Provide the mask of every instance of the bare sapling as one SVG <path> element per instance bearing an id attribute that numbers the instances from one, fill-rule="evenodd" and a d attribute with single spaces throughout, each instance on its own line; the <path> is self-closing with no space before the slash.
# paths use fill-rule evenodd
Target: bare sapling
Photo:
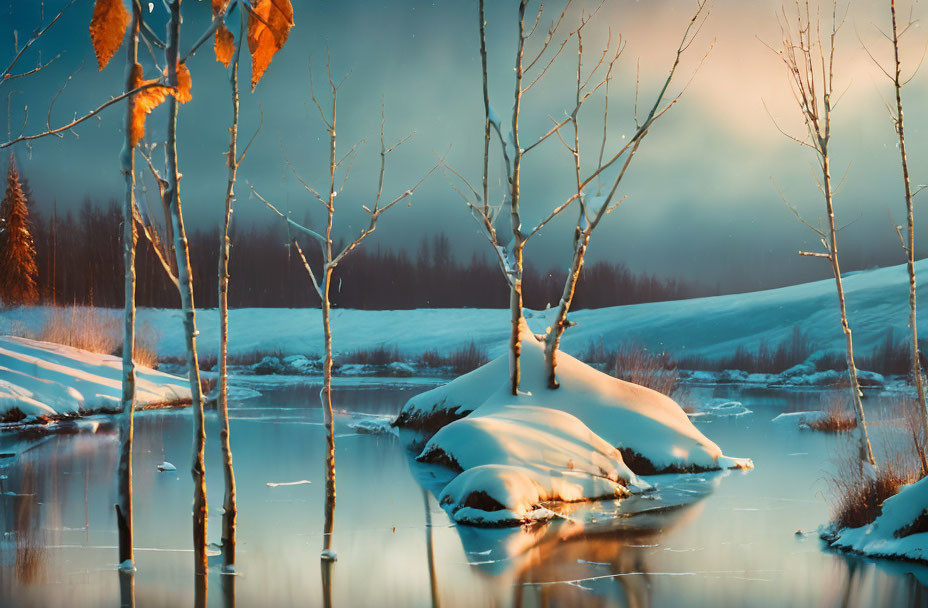
<path id="1" fill-rule="evenodd" d="M 294 234 L 291 242 L 299 255 L 321 304 L 324 345 L 323 386 L 320 395 L 327 435 L 326 454 L 326 496 L 323 549 L 321 556 L 323 560 L 334 560 L 336 555 L 332 548 L 336 491 L 335 484 L 335 434 L 331 390 L 333 359 L 333 338 L 331 328 L 331 313 L 330 292 L 334 273 L 338 265 L 369 236 L 374 233 L 381 216 L 402 201 L 409 198 L 442 161 L 435 165 L 412 186 L 387 202 L 383 198 L 386 158 L 413 135 L 408 135 L 389 146 L 385 142 L 385 110 L 383 100 L 381 106 L 380 137 L 380 165 L 376 192 L 371 203 L 361 206 L 368 217 L 368 223 L 355 238 L 338 251 L 334 246 L 333 233 L 336 197 L 342 192 L 347 182 L 352 163 L 364 141 L 357 142 L 342 156 L 338 157 L 336 130 L 338 111 L 338 91 L 350 74 L 346 74 L 338 83 L 333 80 L 329 58 L 327 54 L 326 72 L 331 100 L 328 116 L 316 96 L 310 64 L 310 95 L 328 135 L 329 153 L 327 194 L 323 195 L 293 172 L 309 194 L 324 206 L 326 213 L 325 226 L 320 230 L 315 230 L 296 222 L 251 187 L 253 194 L 271 210 L 286 221 L 288 228 L 313 239 L 320 246 L 323 262 L 318 277 Z M 347 165 L 339 183 L 339 170 L 346 161 Z"/>
<path id="2" fill-rule="evenodd" d="M 576 186 L 574 194 L 557 209 L 576 201 L 579 208 L 574 229 L 573 253 L 569 270 L 555 316 L 545 333 L 545 371 L 549 388 L 556 389 L 559 385 L 556 374 L 557 356 L 562 335 L 572 323 L 567 319 L 593 232 L 604 218 L 621 204 L 625 197 L 616 197 L 619 187 L 644 139 L 655 122 L 677 103 L 684 93 L 689 82 L 672 98 L 668 100 L 668 93 L 682 58 L 698 34 L 708 14 L 708 0 L 701 0 L 685 29 L 668 74 L 643 120 L 635 115 L 635 129 L 631 138 L 612 156 L 605 158 L 608 123 L 609 89 L 613 68 L 623 49 L 621 38 L 613 51 L 607 43 L 594 67 L 584 78 L 583 71 L 583 30 L 596 13 L 582 18 L 573 34 L 577 41 L 577 54 L 574 109 L 565 120 L 555 125 L 558 137 L 572 159 Z M 597 164 L 585 178 L 581 164 L 581 145 L 579 114 L 584 102 L 600 89 L 604 90 L 603 134 Z M 598 188 L 596 196 L 588 197 L 587 190 L 595 180 L 599 185 L 604 172 L 614 165 L 619 168 L 605 194 Z M 572 142 L 561 133 L 561 128 L 571 125 Z M 598 80 L 593 80 L 605 64 L 605 76 Z M 636 107 L 638 86 L 636 81 Z"/>
<path id="3" fill-rule="evenodd" d="M 133 548 L 132 459 L 135 399 L 135 295 L 136 279 L 135 260 L 137 236 L 134 214 L 135 204 L 135 144 L 132 140 L 132 127 L 135 100 L 130 97 L 126 105 L 124 142 L 120 162 L 125 184 L 123 208 L 124 310 L 124 323 L 122 357 L 122 382 L 121 415 L 119 430 L 119 448 L 116 515 L 119 540 L 119 561 L 121 569 L 134 570 Z M 133 0 L 127 54 L 125 89 L 130 92 L 135 86 L 135 67 L 138 61 L 138 49 L 141 9 L 138 0 Z"/>
<path id="4" fill-rule="evenodd" d="M 505 133 L 501 119 L 496 115 L 490 103 L 488 86 L 485 9 L 483 0 L 478 2 L 478 22 L 483 90 L 484 122 L 484 144 L 482 194 L 472 187 L 460 173 L 445 165 L 469 190 L 470 194 L 464 194 L 455 188 L 465 201 L 481 231 L 491 244 L 509 288 L 510 294 L 509 384 L 512 395 L 518 395 L 521 378 L 521 354 L 522 328 L 524 323 L 522 287 L 524 264 L 524 249 L 531 236 L 564 209 L 557 209 L 530 234 L 522 228 L 521 187 L 522 164 L 526 155 L 556 133 L 558 128 L 553 128 L 530 143 L 523 143 L 520 127 L 523 96 L 539 83 L 561 53 L 570 36 L 559 45 L 554 39 L 573 0 L 568 0 L 560 14 L 550 25 L 539 48 L 526 56 L 526 45 L 533 40 L 542 16 L 543 6 L 539 5 L 533 24 L 527 29 L 525 15 L 529 0 L 520 0 L 517 18 L 517 50 L 514 67 L 514 92 L 512 112 L 509 118 L 509 129 Z M 490 152 L 491 128 L 496 134 L 500 144 L 507 184 L 506 196 L 500 205 L 491 205 L 489 198 L 488 177 Z M 510 239 L 505 240 L 496 224 L 508 199 Z"/>
<path id="5" fill-rule="evenodd" d="M 236 488 L 231 446 L 228 407 L 228 374 L 227 365 L 228 343 L 228 304 L 230 240 L 229 232 L 237 173 L 241 160 L 238 155 L 239 101 L 238 71 L 244 22 L 244 16 L 240 13 L 239 34 L 235 42 L 230 73 L 232 120 L 229 130 L 230 142 L 226 160 L 228 171 L 222 229 L 219 246 L 218 283 L 220 339 L 218 361 L 219 370 L 217 402 L 217 409 L 220 421 L 220 437 L 223 455 L 224 487 L 222 530 L 221 540 L 224 570 L 233 570 L 235 561 L 235 537 L 237 513 Z M 220 39 L 217 33 L 217 49 Z"/>
<path id="6" fill-rule="evenodd" d="M 220 237 L 218 263 L 218 289 L 220 336 L 218 360 L 219 371 L 217 405 L 220 422 L 220 438 L 223 456 L 224 486 L 222 529 L 223 568 L 227 571 L 234 571 L 236 522 L 237 518 L 236 487 L 231 446 L 228 407 L 228 306 L 230 239 L 230 228 L 238 169 L 246 156 L 249 145 L 240 155 L 238 149 L 239 119 L 239 70 L 241 51 L 245 30 L 245 11 L 239 10 L 238 36 L 234 36 L 222 22 L 216 30 L 214 47 L 217 60 L 229 68 L 232 115 L 229 150 L 226 155 L 228 177 L 225 189 L 223 223 Z M 263 13 L 267 11 L 266 18 L 258 19 L 252 11 L 248 29 L 248 39 L 253 55 L 253 68 L 252 89 L 256 86 L 269 62 L 268 53 L 272 56 L 285 42 L 293 22 L 292 6 L 288 2 L 266 3 L 257 7 Z M 214 19 L 218 17 L 223 7 L 213 2 Z"/>
<path id="7" fill-rule="evenodd" d="M 892 81 L 895 105 L 887 107 L 898 139 L 907 220 L 904 233 L 903 226 L 894 225 L 906 258 L 906 264 L 909 281 L 909 311 L 908 322 L 911 333 L 911 356 L 912 374 L 916 387 L 917 403 L 921 416 L 923 436 L 928 437 L 928 404 L 925 393 L 925 381 L 920 362 L 920 350 L 918 341 L 915 255 L 914 197 L 919 192 L 912 189 L 907 155 L 902 97 L 902 89 L 914 76 L 918 68 L 909 77 L 903 77 L 900 55 L 900 42 L 902 37 L 915 23 L 911 18 L 901 29 L 898 24 L 895 0 L 890 0 L 891 28 L 891 38 L 893 50 L 893 62 L 891 71 L 886 69 L 871 55 L 878 68 Z M 928 460 L 923 446 L 919 453 L 924 475 L 928 475 Z"/>
<path id="8" fill-rule="evenodd" d="M 802 116 L 805 133 L 799 137 L 791 135 L 776 125 L 784 135 L 801 146 L 812 150 L 819 165 L 820 179 L 816 179 L 819 191 L 823 194 L 828 228 L 821 229 L 803 218 L 794 206 L 787 204 L 798 220 L 816 234 L 824 248 L 823 252 L 800 251 L 799 255 L 824 259 L 829 262 L 835 281 L 842 329 L 845 336 L 846 356 L 852 401 L 858 422 L 860 462 L 876 465 L 865 419 L 860 386 L 855 365 L 852 333 L 848 319 L 838 253 L 838 229 L 836 225 L 834 205 L 835 186 L 831 174 L 832 157 L 831 153 L 832 117 L 835 101 L 833 94 L 835 41 L 843 19 L 839 21 L 836 0 L 832 1 L 830 31 L 825 32 L 824 43 L 822 36 L 822 25 L 818 17 L 813 18 L 809 0 L 797 2 L 795 16 L 791 19 L 784 6 L 778 16 L 782 38 L 780 49 L 770 47 L 787 68 L 792 93 Z"/>

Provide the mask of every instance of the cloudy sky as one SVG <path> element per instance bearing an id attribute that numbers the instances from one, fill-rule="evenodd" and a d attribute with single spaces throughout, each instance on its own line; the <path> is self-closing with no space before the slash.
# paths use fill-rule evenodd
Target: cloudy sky
<path id="1" fill-rule="evenodd" d="M 797 258 L 796 249 L 817 246 L 784 205 L 772 182 L 813 222 L 823 215 L 814 180 L 815 158 L 779 133 L 771 116 L 787 131 L 801 133 L 783 65 L 763 43 L 778 44 L 777 0 L 712 0 L 710 16 L 684 61 L 675 86 L 682 86 L 709 47 L 713 48 L 681 101 L 651 130 L 619 191 L 629 197 L 595 232 L 589 258 L 624 262 L 633 269 L 720 285 L 725 291 L 791 283 L 829 275 L 823 260 Z M 339 202 L 337 232 L 350 237 L 364 219 L 359 205 L 369 202 L 376 189 L 380 97 L 386 99 L 387 139 L 416 134 L 389 159 L 386 191 L 395 195 L 413 183 L 446 151 L 449 164 L 477 184 L 482 166 L 482 110 L 476 0 L 341 0 L 293 0 L 296 26 L 255 92 L 242 94 L 242 135 L 247 140 L 264 115 L 263 125 L 241 171 L 235 220 L 240 225 L 274 220 L 249 193 L 248 183 L 299 217 L 322 219 L 322 207 L 311 199 L 286 166 L 287 158 L 306 181 L 324 190 L 327 173 L 327 138 L 308 95 L 309 57 L 321 78 L 327 39 L 334 73 L 353 71 L 339 93 L 339 148 L 344 151 L 368 136 Z M 876 29 L 889 27 L 889 0 L 859 0 L 852 5 L 838 39 L 835 88 L 842 93 L 834 121 L 834 174 L 845 177 L 837 198 L 839 223 L 850 225 L 841 233 L 844 267 L 849 270 L 903 261 L 888 215 L 904 220 L 898 152 L 885 104 L 893 90 L 863 49 L 886 62 L 892 50 Z M 60 58 L 40 74 L 0 85 L 0 102 L 18 133 L 28 105 L 25 132 L 42 130 L 52 96 L 72 76 L 51 112 L 52 125 L 60 124 L 120 92 L 124 73 L 120 53 L 102 73 L 97 71 L 87 28 L 92 10 L 92 0 L 77 0 L 45 38 L 22 59 L 21 68 L 60 54 Z M 617 148 L 632 130 L 636 66 L 640 71 L 640 104 L 648 103 L 664 78 L 696 0 L 607 0 L 585 35 L 586 70 L 594 64 L 610 32 L 626 44 L 611 86 L 607 150 Z M 179 144 L 184 209 L 189 225 L 211 229 L 220 221 L 226 173 L 224 159 L 231 109 L 227 74 L 206 45 L 189 63 L 193 78 L 193 100 L 181 108 Z M 117 158 L 121 145 L 122 109 L 113 108 L 60 139 L 50 138 L 16 148 L 17 157 L 40 202 L 57 201 L 59 209 L 76 207 L 86 197 L 102 201 L 119 197 L 122 185 Z M 486 247 L 448 177 L 437 173 L 416 192 L 411 203 L 384 217 L 372 244 L 414 247 L 422 234 L 444 230 L 465 256 Z M 572 160 L 554 137 L 526 157 L 522 185 L 525 224 L 532 224 L 571 192 Z M 512 107 L 517 1 L 490 0 L 487 25 L 491 100 L 500 116 Z M 576 48 L 570 43 L 540 84 L 526 95 L 521 129 L 525 142 L 536 138 L 570 107 Z M 915 183 L 928 182 L 926 78 L 918 75 L 904 90 L 910 165 Z M 566 264 L 571 229 L 566 217 L 530 244 L 527 255 L 542 264 Z M 6 0 L 0 31 L 3 40 L 26 39 L 39 22 L 38 1 Z M 583 162 L 594 163 L 602 131 L 602 101 L 596 98 L 581 112 Z M 182 47 L 187 49 L 209 23 L 209 1 L 184 0 Z M 914 69 L 928 42 L 928 31 L 916 25 L 906 34 L 903 61 Z M 147 122 L 150 141 L 164 140 L 164 112 L 157 110 Z M 163 31 L 166 11 L 158 0 L 147 18 L 156 31 Z M 570 26 L 595 3 L 576 0 L 564 23 Z M 547 2 L 540 31 L 562 10 L 561 2 Z M 502 199 L 500 158 L 493 157 L 494 197 Z M 46 0 L 46 15 L 56 12 L 64 0 Z M 14 49 L 0 49 L 0 61 L 5 67 Z M 247 83 L 250 64 L 245 60 L 241 76 Z M 928 15 L 916 4 L 914 18 Z"/>

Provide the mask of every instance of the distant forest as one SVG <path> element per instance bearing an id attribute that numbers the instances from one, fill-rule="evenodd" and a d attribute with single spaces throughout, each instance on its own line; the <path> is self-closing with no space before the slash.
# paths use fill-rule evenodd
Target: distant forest
<path id="1" fill-rule="evenodd" d="M 359 309 L 398 309 L 462 307 L 501 308 L 508 306 L 509 291 L 495 259 L 487 252 L 459 260 L 444 233 L 422 238 L 413 257 L 405 251 L 374 247 L 356 250 L 339 266 L 331 297 L 334 306 Z M 105 307 L 123 307 L 123 263 L 120 238 L 121 210 L 115 201 L 102 207 L 86 201 L 77 213 L 41 213 L 31 204 L 31 220 L 39 270 L 38 285 L 43 303 L 95 305 Z M 229 301 L 231 307 L 315 307 L 320 304 L 296 249 L 288 246 L 286 230 L 277 222 L 233 228 Z M 718 290 L 688 282 L 634 273 L 620 263 L 595 262 L 583 268 L 573 308 L 578 309 L 690 298 L 715 294 Z M 197 307 L 217 307 L 218 230 L 188 230 L 195 293 Z M 176 288 L 169 282 L 147 239 L 139 234 L 137 305 L 146 307 L 169 308 L 180 305 Z M 567 271 L 560 268 L 544 271 L 526 265 L 524 280 L 525 306 L 537 309 L 558 305 Z M 314 269 L 320 267 L 321 256 L 315 243 L 300 242 Z"/>

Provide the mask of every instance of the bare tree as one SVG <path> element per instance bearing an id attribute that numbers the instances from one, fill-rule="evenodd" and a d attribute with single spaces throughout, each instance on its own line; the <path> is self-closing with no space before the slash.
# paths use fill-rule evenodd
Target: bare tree
<path id="1" fill-rule="evenodd" d="M 528 0 L 520 1 L 518 15 L 518 42 L 515 66 L 515 90 L 510 132 L 504 134 L 501 121 L 491 107 L 487 80 L 486 21 L 483 0 L 478 3 L 478 18 L 485 118 L 482 193 L 471 187 L 463 176 L 449 167 L 450 171 L 466 185 L 471 193 L 462 195 L 485 236 L 493 247 L 510 288 L 510 391 L 517 396 L 521 377 L 522 285 L 524 247 L 549 222 L 576 203 L 580 206 L 575 234 L 573 260 L 555 321 L 546 333 L 546 357 L 550 386 L 557 388 L 555 373 L 557 348 L 563 331 L 570 324 L 566 319 L 592 230 L 618 203 L 613 203 L 618 186 L 638 147 L 651 125 L 675 104 L 681 93 L 667 102 L 668 89 L 681 57 L 698 33 L 707 0 L 699 0 L 695 14 L 686 30 L 668 77 L 644 120 L 636 125 L 635 135 L 611 156 L 605 157 L 608 92 L 603 122 L 603 139 L 596 168 L 587 176 L 582 175 L 580 160 L 579 112 L 585 103 L 611 80 L 613 67 L 622 52 L 623 42 L 620 36 L 614 46 L 611 34 L 597 62 L 584 78 L 582 71 L 583 47 L 583 29 L 596 15 L 605 3 L 600 3 L 591 13 L 581 15 L 579 26 L 560 39 L 555 38 L 573 1 L 568 0 L 562 10 L 552 22 L 538 48 L 526 56 L 526 46 L 536 34 L 543 12 L 543 4 L 538 10 L 530 27 L 526 26 L 525 16 Z M 523 230 L 520 203 L 522 161 L 526 155 L 552 136 L 556 136 L 569 151 L 575 163 L 576 190 L 567 200 L 552 207 L 540 222 L 529 230 Z M 577 39 L 577 65 L 574 104 L 565 118 L 553 123 L 550 129 L 526 145 L 522 145 L 519 127 L 524 95 L 539 83 L 573 38 Z M 489 200 L 488 177 L 491 127 L 500 142 L 507 181 L 511 237 L 505 245 L 495 225 L 503 206 L 493 206 Z M 618 174 L 608 195 L 587 202 L 586 189 L 612 168 L 617 168 Z M 570 124 L 573 128 L 573 145 L 567 143 L 560 131 Z"/>
<path id="2" fill-rule="evenodd" d="M 186 340 L 186 356 L 194 419 L 194 445 L 191 469 L 194 486 L 193 519 L 194 569 L 199 576 L 207 573 L 207 557 L 206 553 L 208 508 L 206 500 L 204 407 L 202 399 L 196 340 L 197 336 L 195 308 L 193 294 L 193 284 L 187 239 L 183 219 L 179 189 L 179 177 L 177 150 L 177 119 L 179 102 L 176 95 L 168 99 L 167 138 L 166 146 L 167 161 L 165 198 L 170 212 L 181 303 Z M 178 85 L 179 57 L 179 42 L 181 19 L 181 0 L 164 0 L 170 15 L 167 26 L 165 53 L 168 86 L 176 89 Z"/>
<path id="3" fill-rule="evenodd" d="M 579 209 L 574 230 L 573 255 L 555 318 L 545 332 L 545 365 L 549 388 L 556 389 L 559 385 L 556 375 L 557 355 L 563 332 L 572 324 L 567 318 L 592 234 L 603 218 L 615 209 L 626 197 L 616 197 L 618 188 L 642 142 L 653 124 L 681 98 L 687 86 L 667 102 L 668 92 L 682 58 L 698 34 L 707 16 L 708 0 L 699 0 L 696 10 L 686 27 L 669 72 L 644 119 L 640 123 L 636 112 L 634 134 L 614 155 L 604 160 L 607 137 L 610 78 L 613 68 L 622 51 L 621 37 L 609 62 L 604 61 L 611 51 L 608 42 L 590 73 L 583 78 L 583 29 L 594 15 L 582 18 L 574 34 L 577 40 L 577 55 L 574 110 L 567 118 L 556 126 L 558 137 L 572 159 L 576 183 L 575 193 L 557 210 L 577 200 Z M 595 168 L 584 179 L 581 163 L 581 141 L 579 123 L 579 114 L 582 104 L 601 87 L 604 89 L 603 135 Z M 619 167 L 611 186 L 604 195 L 598 188 L 595 196 L 589 197 L 586 190 L 596 180 L 598 185 L 604 173 L 612 164 Z M 572 126 L 573 142 L 569 143 L 559 131 L 566 123 Z M 606 67 L 605 77 L 597 82 L 592 79 L 605 63 Z M 636 82 L 636 108 L 638 87 Z"/>
<path id="4" fill-rule="evenodd" d="M 493 249 L 510 290 L 510 391 L 517 396 L 521 379 L 521 352 L 522 326 L 524 322 L 522 288 L 525 247 L 530 238 L 564 209 L 556 209 L 532 231 L 526 232 L 522 229 L 521 207 L 521 168 L 526 154 L 537 147 L 558 131 L 557 125 L 527 145 L 523 145 L 520 129 L 523 96 L 539 82 L 566 46 L 569 36 L 559 45 L 552 43 L 572 1 L 568 0 L 559 16 L 552 22 L 539 48 L 526 59 L 526 43 L 532 40 L 542 16 L 544 5 L 540 5 L 532 26 L 526 29 L 525 14 L 529 0 L 521 0 L 518 7 L 517 50 L 514 68 L 515 77 L 513 105 L 510 117 L 511 130 L 504 134 L 501 120 L 491 107 L 488 88 L 486 36 L 484 1 L 478 2 L 478 18 L 485 118 L 484 129 L 485 140 L 483 164 L 482 194 L 473 188 L 461 174 L 447 167 L 470 191 L 470 195 L 461 194 Z M 488 182 L 490 127 L 498 137 L 506 172 L 511 239 L 505 244 L 495 225 L 504 205 L 496 206 L 490 204 Z"/>
<path id="5" fill-rule="evenodd" d="M 895 100 L 894 106 L 886 105 L 897 136 L 900 155 L 907 221 L 905 235 L 902 226 L 894 225 L 906 258 L 906 263 L 909 280 L 909 315 L 908 322 L 911 332 L 911 341 L 912 372 L 915 382 L 922 423 L 922 432 L 924 437 L 928 437 L 928 403 L 926 399 L 923 372 L 921 368 L 916 311 L 917 305 L 915 259 L 914 197 L 919 192 L 912 189 L 907 157 L 902 98 L 902 89 L 917 73 L 920 63 L 909 77 L 903 77 L 900 55 L 901 38 L 916 23 L 910 15 L 908 22 L 900 28 L 897 19 L 895 0 L 890 0 L 891 35 L 883 35 L 892 41 L 893 55 L 892 69 L 888 70 L 867 51 L 873 61 L 885 76 L 892 82 Z M 923 446 L 919 453 L 924 472 L 928 475 L 928 460 Z"/>
<path id="6" fill-rule="evenodd" d="M 365 140 L 360 141 L 339 158 L 337 154 L 337 139 L 336 134 L 338 91 L 350 74 L 346 74 L 336 85 L 332 77 L 330 62 L 327 54 L 326 71 L 332 106 L 327 116 L 316 96 L 310 64 L 310 95 L 329 136 L 329 175 L 327 196 L 322 195 L 293 171 L 307 192 L 325 207 L 327 219 L 323 230 L 316 231 L 294 221 L 251 187 L 252 193 L 270 209 L 287 222 L 287 227 L 309 236 L 320 245 L 323 263 L 319 279 L 295 237 L 291 240 L 311 280 L 321 304 L 325 354 L 323 370 L 323 387 L 320 394 L 327 433 L 326 472 L 326 502 L 322 559 L 335 560 L 335 554 L 332 550 L 332 535 L 334 527 L 335 489 L 335 466 L 334 423 L 331 393 L 331 384 L 333 357 L 332 335 L 330 319 L 331 307 L 329 295 L 334 271 L 342 261 L 375 231 L 379 218 L 398 203 L 408 198 L 439 165 L 433 167 L 411 187 L 403 191 L 388 202 L 384 202 L 383 196 L 387 157 L 413 135 L 409 134 L 388 147 L 385 142 L 385 108 L 382 100 L 380 130 L 380 165 L 377 189 L 372 202 L 361 206 L 368 215 L 368 225 L 351 241 L 340 250 L 334 248 L 333 233 L 336 197 L 345 188 L 352 164 Z M 348 165 L 338 183 L 338 170 L 346 161 Z"/>
<path id="7" fill-rule="evenodd" d="M 132 455 L 134 427 L 133 423 L 135 404 L 135 373 L 134 354 L 135 332 L 135 295 L 136 281 L 135 260 L 137 236 L 135 218 L 135 143 L 132 138 L 135 101 L 130 97 L 126 105 L 124 139 L 120 162 L 125 184 L 123 208 L 124 288 L 125 292 L 123 345 L 122 352 L 122 390 L 119 458 L 117 480 L 118 489 L 116 509 L 119 538 L 119 557 L 120 567 L 129 570 L 133 569 L 133 548 Z M 127 51 L 125 90 L 130 91 L 135 87 L 141 12 L 139 0 L 133 0 Z"/>
<path id="8" fill-rule="evenodd" d="M 824 32 L 824 43 L 820 16 L 813 16 L 809 0 L 805 0 L 801 3 L 797 0 L 795 14 L 792 19 L 784 6 L 778 15 L 782 40 L 779 49 L 771 48 L 782 61 L 788 71 L 791 91 L 802 115 L 805 133 L 802 137 L 792 136 L 777 125 L 778 130 L 791 140 L 802 146 L 812 150 L 818 162 L 821 175 L 817 185 L 824 198 L 828 229 L 820 229 L 804 219 L 794 207 L 786 202 L 799 221 L 818 235 L 825 252 L 800 251 L 799 255 L 826 259 L 830 264 L 836 285 L 842 327 L 846 340 L 846 357 L 851 393 L 859 428 L 859 454 L 861 462 L 875 463 L 861 399 L 862 395 L 855 366 L 852 332 L 848 321 L 845 298 L 839 262 L 834 203 L 834 187 L 831 172 L 831 120 L 835 102 L 833 92 L 835 41 L 843 19 L 839 20 L 836 0 L 831 0 L 831 30 Z"/>

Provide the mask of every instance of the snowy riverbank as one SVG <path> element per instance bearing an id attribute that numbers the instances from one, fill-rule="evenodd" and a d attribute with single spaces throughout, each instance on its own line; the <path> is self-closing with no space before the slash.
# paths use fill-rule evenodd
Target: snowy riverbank
<path id="1" fill-rule="evenodd" d="M 119 410 L 120 405 L 122 364 L 121 359 L 110 355 L 102 355 L 62 345 L 4 336 L 0 340 L 0 419 L 10 423 L 37 417 L 53 418 Z M 140 408 L 176 405 L 191 402 L 190 391 L 185 379 L 139 366 L 136 371 L 136 404 Z"/>
<path id="2" fill-rule="evenodd" d="M 593 343 L 612 348 L 629 341 L 657 351 L 714 358 L 732 354 L 739 345 L 753 351 L 762 343 L 772 346 L 788 340 L 797 326 L 818 350 L 839 352 L 844 348 L 832 279 L 760 292 L 571 312 L 571 319 L 578 324 L 565 333 L 561 350 L 579 356 Z M 432 350 L 447 352 L 473 343 L 493 358 L 504 352 L 509 329 L 509 312 L 502 309 L 433 309 L 378 311 L 334 309 L 332 319 L 336 353 L 346 353 L 382 345 L 394 347 L 410 358 Z M 323 349 L 319 309 L 237 309 L 230 311 L 230 356 L 251 358 L 256 354 L 319 356 Z M 846 274 L 845 287 L 857 352 L 868 353 L 883 341 L 890 329 L 900 338 L 905 335 L 907 319 L 907 278 L 904 265 Z M 139 326 L 149 326 L 156 335 L 157 353 L 161 358 L 183 358 L 185 351 L 181 314 L 179 310 L 139 309 Z M 49 309 L 45 307 L 0 311 L 0 334 L 18 334 L 26 330 L 36 331 L 43 325 Z M 216 352 L 218 345 L 218 315 L 216 309 L 197 310 L 200 356 Z M 529 325 L 537 332 L 543 331 L 552 312 L 526 312 Z M 919 285 L 928 285 L 928 259 L 917 264 Z M 100 313 L 120 317 L 121 310 L 105 310 Z"/>

